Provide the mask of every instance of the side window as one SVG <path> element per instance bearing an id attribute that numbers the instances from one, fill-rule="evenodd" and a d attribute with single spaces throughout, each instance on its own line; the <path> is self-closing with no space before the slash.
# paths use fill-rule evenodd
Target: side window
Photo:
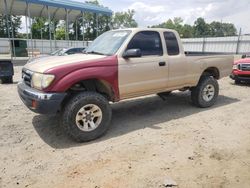
<path id="1" fill-rule="evenodd" d="M 178 55 L 179 53 L 179 47 L 177 39 L 174 33 L 172 32 L 164 32 L 164 36 L 166 43 L 168 55 Z"/>
<path id="2" fill-rule="evenodd" d="M 129 43 L 127 49 L 140 49 L 142 54 L 142 56 L 154 55 L 158 55 L 159 56 L 163 54 L 161 39 L 159 33 L 154 31 L 143 31 L 136 34 L 135 35 Z"/>

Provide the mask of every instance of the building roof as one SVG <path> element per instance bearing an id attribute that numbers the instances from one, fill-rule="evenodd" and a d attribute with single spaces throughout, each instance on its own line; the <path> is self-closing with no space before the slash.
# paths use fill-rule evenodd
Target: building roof
<path id="1" fill-rule="evenodd" d="M 70 0 L 7 0 L 7 3 L 8 13 L 14 15 L 27 15 L 26 3 L 29 3 L 31 17 L 46 17 L 47 19 L 48 14 L 46 6 L 48 6 L 49 11 L 51 16 L 51 19 L 60 20 L 65 20 L 66 18 L 66 8 L 68 11 L 68 15 L 69 21 L 73 21 L 82 14 L 80 13 L 83 12 L 88 12 L 106 15 L 111 17 L 112 13 L 113 12 L 109 9 L 105 7 L 95 5 L 87 3 L 78 2 Z M 0 0 L 0 12 L 6 13 L 5 12 L 5 8 L 4 1 Z"/>

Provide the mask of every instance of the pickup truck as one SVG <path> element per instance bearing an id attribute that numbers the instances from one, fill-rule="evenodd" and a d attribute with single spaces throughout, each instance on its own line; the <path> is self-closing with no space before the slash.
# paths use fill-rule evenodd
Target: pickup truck
<path id="1" fill-rule="evenodd" d="M 243 81 L 244 82 L 250 82 L 250 56 L 244 55 L 242 55 L 242 59 L 240 59 L 234 62 L 233 69 L 232 74 L 231 72 L 230 78 L 232 78 L 235 82 L 235 84 L 239 84 Z"/>
<path id="2" fill-rule="evenodd" d="M 178 34 L 175 30 L 151 28 L 145 29 L 133 28 L 108 31 L 101 35 L 93 41 L 83 54 L 71 55 L 72 56 L 51 57 L 34 61 L 25 65 L 22 71 L 22 81 L 18 85 L 18 90 L 20 97 L 26 106 L 31 110 L 37 113 L 44 114 L 53 114 L 60 113 L 60 119 L 62 126 L 70 137 L 80 142 L 93 140 L 104 134 L 108 129 L 111 119 L 112 112 L 110 104 L 116 102 L 126 99 L 153 94 L 157 94 L 162 97 L 166 97 L 171 91 L 178 90 L 190 90 L 193 104 L 203 108 L 212 106 L 216 101 L 219 91 L 217 80 L 223 77 L 230 75 L 233 63 L 233 56 L 220 55 L 212 56 L 189 56 L 185 54 Z"/>

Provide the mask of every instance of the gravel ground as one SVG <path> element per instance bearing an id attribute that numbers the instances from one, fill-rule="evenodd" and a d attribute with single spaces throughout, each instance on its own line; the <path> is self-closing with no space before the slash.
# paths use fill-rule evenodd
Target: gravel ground
<path id="1" fill-rule="evenodd" d="M 16 66 L 15 71 L 14 84 L 8 85 L 0 85 L 0 107 L 0 187 L 50 187 L 115 188 L 119 187 L 130 188 L 136 188 L 163 187 L 164 180 L 169 178 L 175 181 L 179 187 L 209 187 L 237 187 L 246 188 L 250 186 L 250 124 L 249 120 L 250 104 L 250 85 L 234 85 L 233 81 L 228 78 L 220 80 L 220 94 L 217 104 L 211 108 L 205 109 L 196 108 L 190 104 L 190 92 L 175 92 L 165 102 L 155 95 L 126 101 L 112 105 L 113 111 L 112 124 L 107 134 L 98 140 L 81 144 L 71 141 L 63 132 L 58 123 L 58 116 L 42 116 L 29 111 L 22 103 L 17 94 L 16 85 L 21 76 L 21 67 Z"/>

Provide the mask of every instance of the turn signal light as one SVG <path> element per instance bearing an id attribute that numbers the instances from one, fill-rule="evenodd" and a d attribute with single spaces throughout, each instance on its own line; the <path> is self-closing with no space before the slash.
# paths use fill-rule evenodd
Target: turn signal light
<path id="1" fill-rule="evenodd" d="M 35 109 L 37 108 L 37 101 L 33 100 L 32 101 L 32 108 Z"/>

